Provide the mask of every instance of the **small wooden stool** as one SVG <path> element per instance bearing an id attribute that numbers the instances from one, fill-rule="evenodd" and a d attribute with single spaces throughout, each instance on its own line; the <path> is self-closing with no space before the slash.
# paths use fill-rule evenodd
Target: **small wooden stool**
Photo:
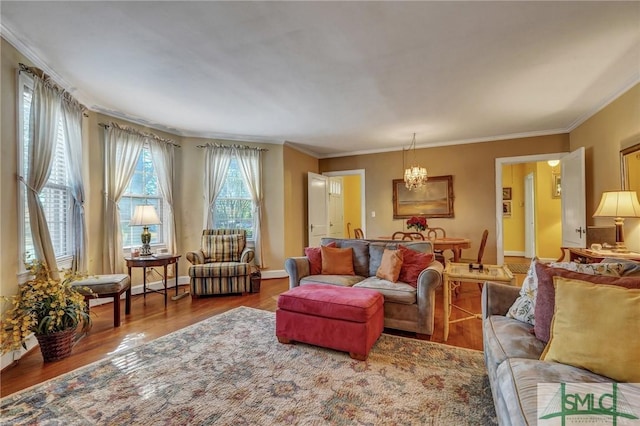
<path id="1" fill-rule="evenodd" d="M 383 295 L 375 290 L 318 284 L 309 284 L 296 287 L 281 294 L 278 300 L 278 308 L 276 312 L 276 335 L 280 343 L 289 343 L 296 341 L 347 352 L 354 359 L 363 361 L 367 359 L 370 350 L 382 333 L 384 325 Z"/>
<path id="2" fill-rule="evenodd" d="M 126 292 L 125 301 L 125 314 L 130 314 L 131 308 L 131 285 L 129 276 L 126 274 L 110 274 L 108 275 L 97 275 L 81 280 L 73 282 L 72 286 L 77 288 L 78 292 L 84 295 L 87 303 L 87 309 L 89 309 L 89 301 L 96 297 L 113 297 L 114 309 L 114 327 L 120 327 L 120 298 L 122 293 Z M 90 288 L 92 292 L 85 291 L 82 287 Z"/>

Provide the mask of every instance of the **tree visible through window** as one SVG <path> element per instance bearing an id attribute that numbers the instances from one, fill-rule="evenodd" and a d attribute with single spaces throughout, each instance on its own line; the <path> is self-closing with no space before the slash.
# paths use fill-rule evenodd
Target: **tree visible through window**
<path id="1" fill-rule="evenodd" d="M 141 153 L 136 166 L 135 171 L 124 194 L 121 198 L 118 204 L 120 212 L 120 223 L 124 248 L 136 247 L 141 245 L 141 240 L 142 226 L 128 226 L 133 216 L 136 206 L 147 204 L 154 206 L 161 222 L 164 222 L 163 214 L 164 210 L 164 200 L 161 194 L 158 183 L 158 178 L 151 157 L 150 149 L 145 146 Z M 163 225 L 152 225 L 148 227 L 151 234 L 151 245 L 164 244 Z"/>
<path id="2" fill-rule="evenodd" d="M 241 172 L 239 164 L 235 157 L 231 159 L 226 180 L 222 189 L 215 202 L 214 224 L 215 228 L 235 229 L 242 229 L 247 230 L 247 239 L 253 239 L 253 203 L 248 189 Z"/>

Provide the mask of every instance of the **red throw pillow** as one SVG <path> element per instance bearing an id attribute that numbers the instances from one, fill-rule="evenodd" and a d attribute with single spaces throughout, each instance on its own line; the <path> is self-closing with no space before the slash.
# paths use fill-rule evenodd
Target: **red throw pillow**
<path id="1" fill-rule="evenodd" d="M 553 277 L 558 276 L 571 279 L 589 282 L 595 284 L 603 284 L 614 285 L 632 289 L 636 289 L 640 288 L 640 278 L 636 277 L 619 277 L 599 275 L 592 275 L 580 273 L 561 268 L 550 267 L 538 262 L 535 267 L 538 280 L 538 288 L 536 298 L 534 331 L 536 338 L 544 342 L 548 342 L 550 338 L 550 333 L 552 320 L 555 310 L 555 290 L 553 282 Z M 596 311 L 593 315 L 597 315 Z"/>
<path id="2" fill-rule="evenodd" d="M 321 247 L 308 247 L 303 250 L 308 259 L 310 264 L 310 275 L 320 275 L 322 270 L 322 264 Z M 336 247 L 336 243 L 333 241 L 329 243 L 328 242 L 327 247 Z"/>
<path id="3" fill-rule="evenodd" d="M 403 255 L 403 261 L 398 280 L 407 283 L 414 287 L 417 287 L 417 280 L 420 272 L 429 266 L 434 261 L 434 255 L 431 253 L 425 253 L 414 250 L 399 244 L 399 248 Z"/>

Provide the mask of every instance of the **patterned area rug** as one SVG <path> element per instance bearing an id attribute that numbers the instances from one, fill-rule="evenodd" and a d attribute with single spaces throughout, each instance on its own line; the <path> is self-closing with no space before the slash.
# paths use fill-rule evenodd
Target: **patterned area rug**
<path id="1" fill-rule="evenodd" d="M 383 334 L 374 347 L 366 362 L 353 361 L 348 354 L 302 344 L 282 345 L 275 338 L 275 313 L 243 307 L 224 313 L 137 347 L 133 348 L 2 399 L 1 406 L 3 424 L 58 424 L 71 425 L 104 424 L 130 425 L 269 424 L 346 424 L 485 425 L 496 424 L 494 408 L 481 352 Z"/>

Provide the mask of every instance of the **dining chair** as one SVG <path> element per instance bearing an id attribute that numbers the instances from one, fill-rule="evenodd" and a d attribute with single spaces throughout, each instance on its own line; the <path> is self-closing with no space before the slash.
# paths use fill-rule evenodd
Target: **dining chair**
<path id="1" fill-rule="evenodd" d="M 425 229 L 424 233 L 426 234 L 426 239 L 431 239 L 446 238 L 446 231 L 444 228 L 438 227 L 430 227 Z"/>
<path id="2" fill-rule="evenodd" d="M 429 240 L 433 240 L 441 238 L 446 238 L 446 229 L 439 227 L 432 227 L 430 228 L 426 228 L 424 232 L 426 233 L 426 238 Z M 445 263 L 444 250 L 438 250 L 434 249 L 435 259 L 444 265 Z"/>
<path id="3" fill-rule="evenodd" d="M 354 231 L 354 238 L 357 239 L 364 239 L 365 237 L 362 229 L 360 228 L 355 228 Z"/>
<path id="4" fill-rule="evenodd" d="M 396 231 L 392 236 L 392 240 L 425 240 L 424 235 L 418 232 L 410 232 Z"/>

